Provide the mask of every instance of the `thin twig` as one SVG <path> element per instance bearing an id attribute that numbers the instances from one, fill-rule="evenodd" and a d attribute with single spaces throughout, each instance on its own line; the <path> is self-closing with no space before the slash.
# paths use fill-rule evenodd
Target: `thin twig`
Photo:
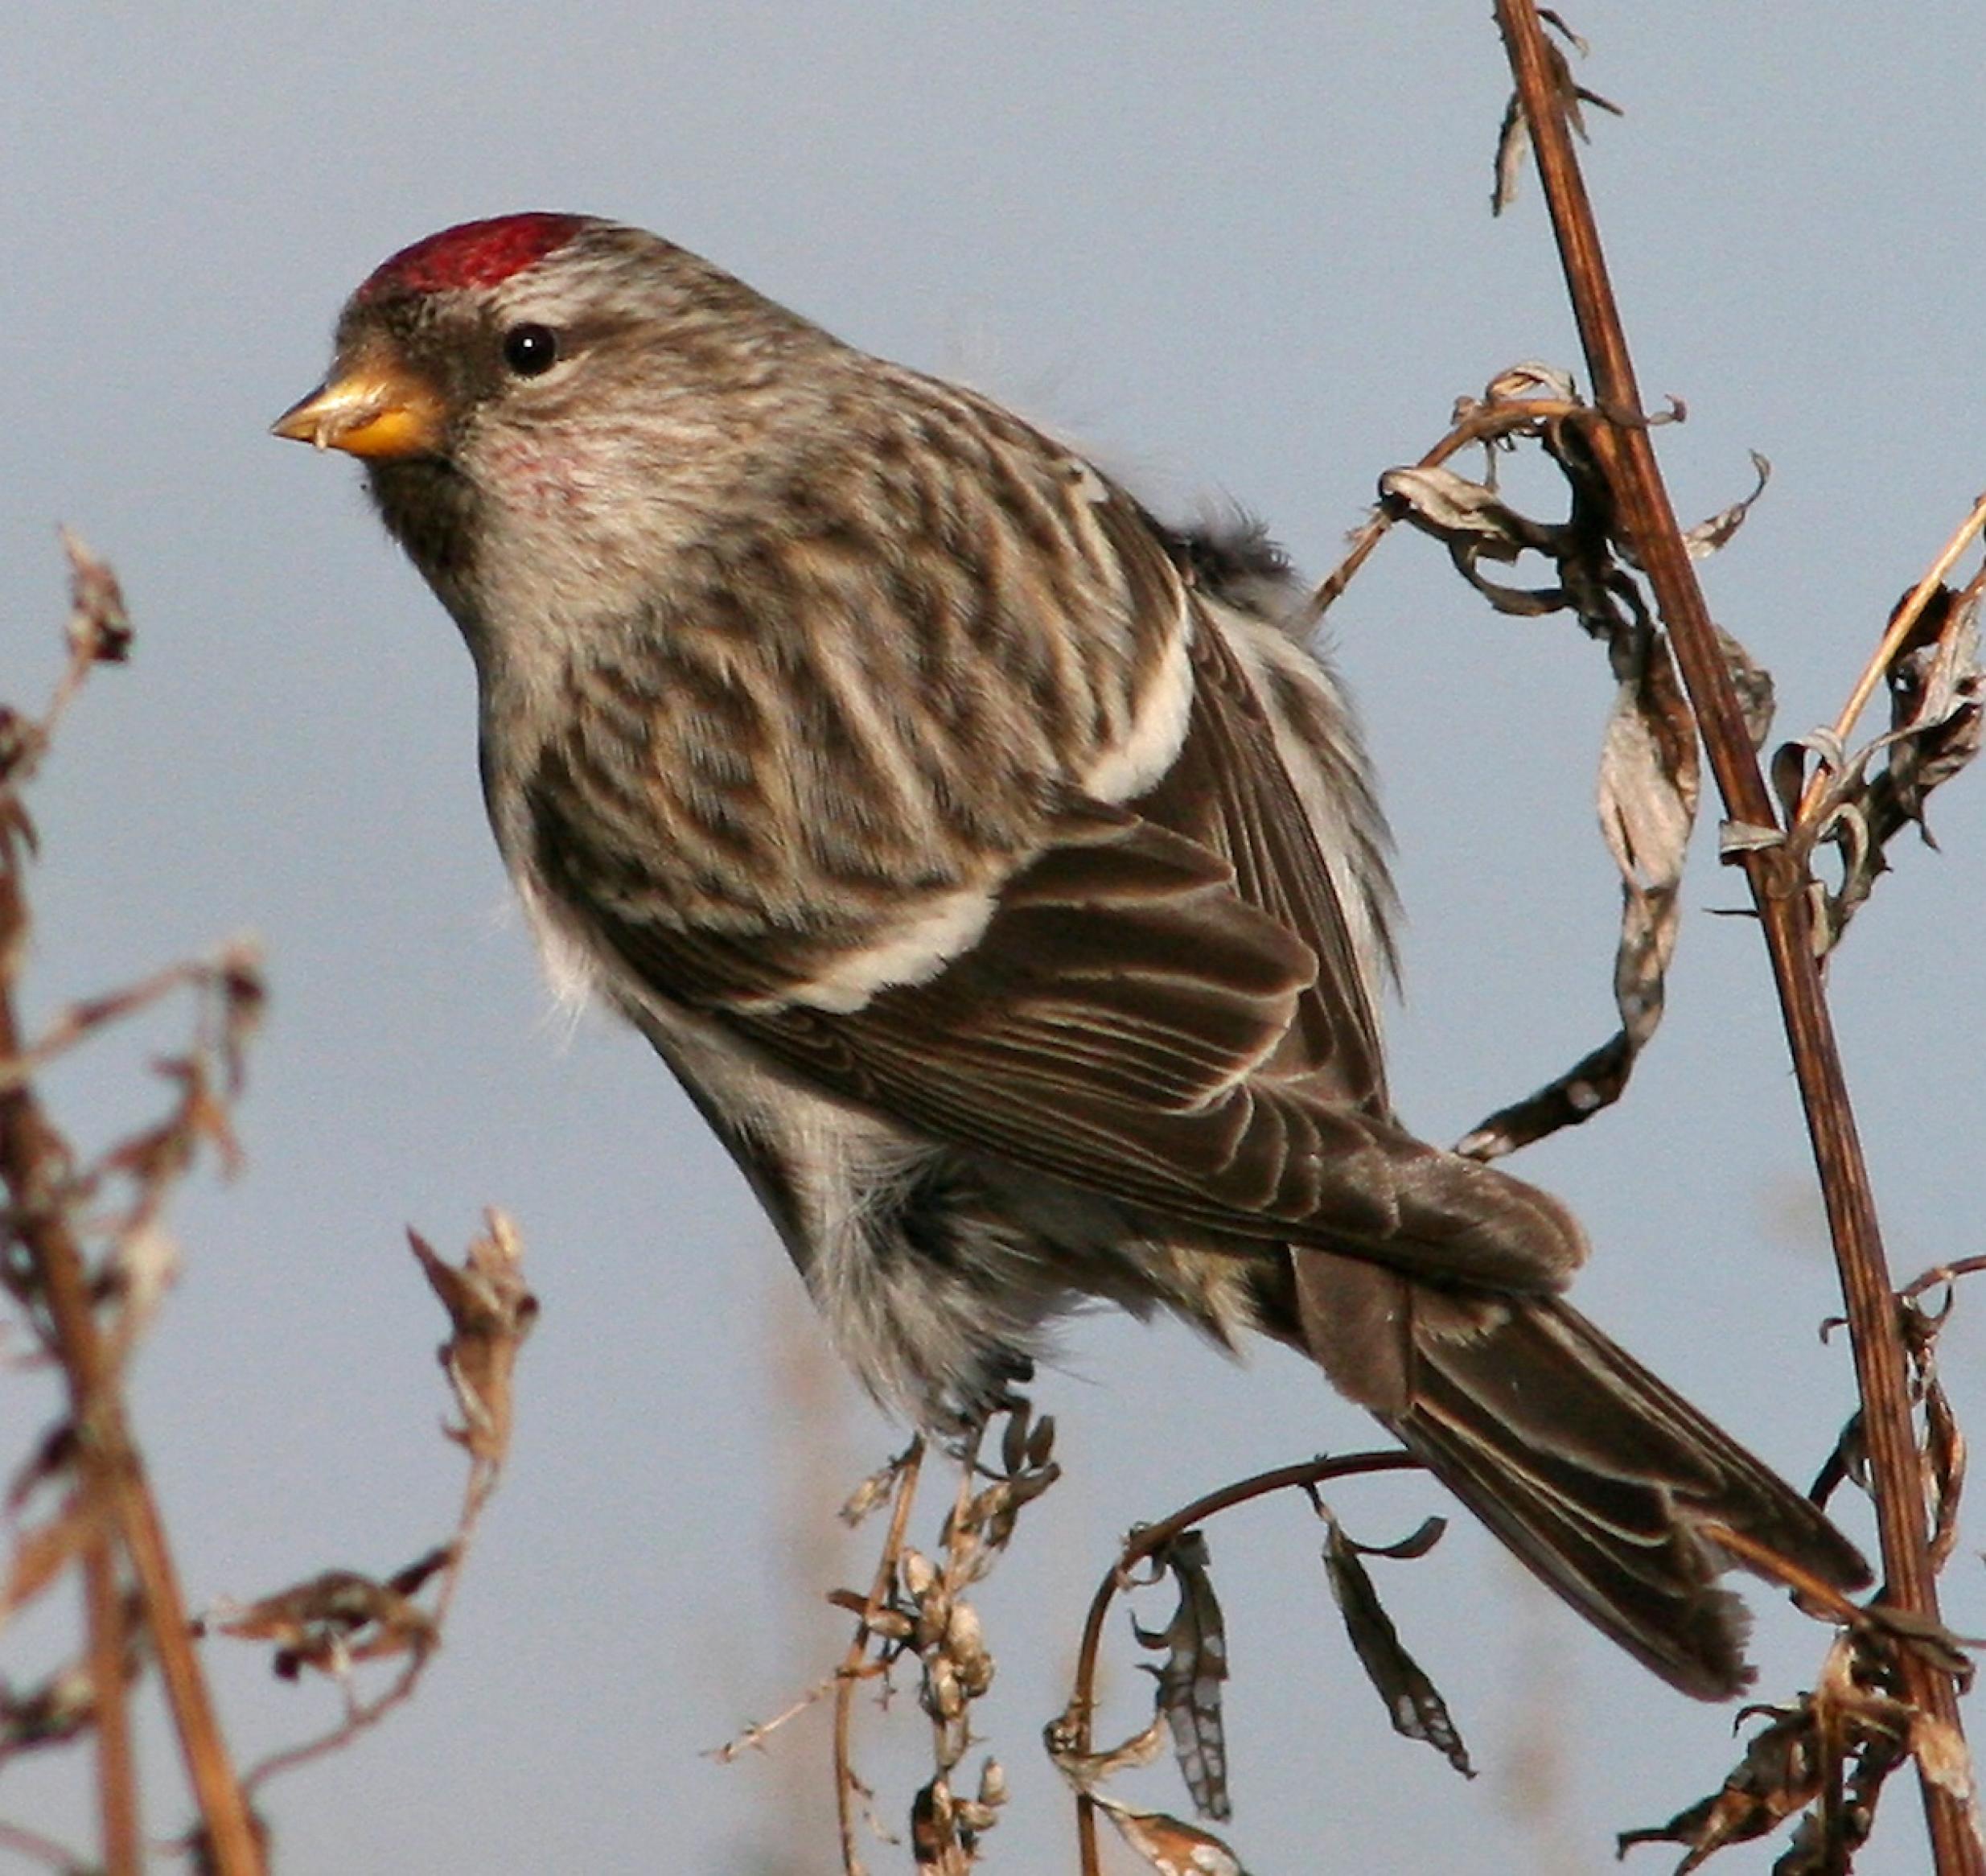
<path id="1" fill-rule="evenodd" d="M 64 1876 L 71 1876 L 84 1866 L 83 1861 L 60 1843 L 25 1827 L 6 1822 L 0 1822 L 0 1848 L 45 1864 Z"/>
<path id="2" fill-rule="evenodd" d="M 926 1448 L 921 1436 L 913 1440 L 900 1463 L 890 1522 L 882 1553 L 861 1616 L 839 1671 L 834 1712 L 833 1763 L 837 1820 L 844 1876 L 860 1876 L 862 1866 L 857 1841 L 857 1822 L 852 1800 L 857 1783 L 852 1763 L 853 1701 L 857 1681 L 862 1678 L 873 1621 L 890 1600 Z"/>
<path id="3" fill-rule="evenodd" d="M 438 1651 L 439 1640 L 462 1577 L 481 1513 L 498 1483 L 500 1468 L 479 1462 L 473 1464 L 465 1488 L 463 1506 L 440 1574 L 426 1643 L 413 1646 L 405 1664 L 386 1689 L 370 1701 L 352 1701 L 341 1725 L 320 1736 L 263 1759 L 243 1775 L 244 1789 L 252 1793 L 272 1778 L 342 1750 L 411 1698 Z"/>
<path id="4" fill-rule="evenodd" d="M 1767 847 L 1741 854 L 1768 947 L 1828 1217 L 1851 1332 L 1889 1598 L 1907 1611 L 1938 1620 L 1937 1590 L 1930 1558 L 1904 1354 L 1877 1219 L 1811 940 L 1807 896 L 1783 847 Z M 1618 500 L 1623 527 L 1667 625 L 1727 813 L 1751 826 L 1775 825 L 1771 801 L 1643 424 L 1610 418 L 1592 430 L 1595 450 Z M 1642 405 L 1621 320 L 1532 0 L 1497 0 L 1497 15 L 1523 105 L 1596 396 L 1604 411 L 1639 413 Z M 1986 1876 L 1986 1856 L 1959 1797 L 1918 1766 L 1919 1783 L 1939 1876 Z M 1902 1665 L 1912 1703 L 1959 1734 L 1959 1704 L 1949 1679 L 1907 1651 Z"/>

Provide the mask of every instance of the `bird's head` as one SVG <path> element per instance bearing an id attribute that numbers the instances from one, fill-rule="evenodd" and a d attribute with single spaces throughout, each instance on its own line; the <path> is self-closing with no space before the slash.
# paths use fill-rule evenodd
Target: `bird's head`
<path id="1" fill-rule="evenodd" d="M 793 393 L 785 363 L 795 351 L 832 345 L 824 335 L 701 258 L 642 230 L 575 214 L 530 212 L 458 224 L 402 249 L 367 276 L 342 311 L 327 380 L 276 421 L 274 434 L 360 458 L 385 522 L 472 636 L 493 582 L 534 573 L 553 611 L 570 579 L 594 596 L 656 581 L 668 555 L 720 514 L 767 447 Z"/>

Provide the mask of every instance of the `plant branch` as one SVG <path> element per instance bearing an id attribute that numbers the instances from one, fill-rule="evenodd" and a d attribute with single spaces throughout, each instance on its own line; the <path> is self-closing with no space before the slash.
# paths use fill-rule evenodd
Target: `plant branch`
<path id="1" fill-rule="evenodd" d="M 86 1552 L 86 1590 L 107 1866 L 117 1874 L 141 1868 L 135 1780 L 125 1702 L 125 1643 L 114 1549 L 120 1542 L 131 1561 L 144 1625 L 158 1661 L 191 1783 L 203 1816 L 212 1867 L 224 1876 L 257 1876 L 262 1860 L 193 1648 L 188 1622 L 161 1524 L 124 1412 L 115 1371 L 94 1314 L 86 1258 L 65 1214 L 61 1185 L 68 1152 L 29 1083 L 0 1079 L 0 1176 L 12 1200 L 13 1229 L 33 1273 L 27 1281 L 43 1309 L 66 1382 L 82 1489 L 110 1513 Z M 13 972 L 26 947 L 29 919 L 22 876 L 27 824 L 10 788 L 0 826 L 0 1064 L 12 1062 L 25 1047 L 14 994 Z M 101 652 L 80 636 L 41 738 Z M 78 562 L 79 608 L 86 570 Z"/>
<path id="2" fill-rule="evenodd" d="M 1137 1565 L 1207 1519 L 1245 1502 L 1283 1490 L 1310 1490 L 1326 1480 L 1380 1471 L 1420 1469 L 1421 1461 L 1404 1452 L 1392 1450 L 1313 1458 L 1251 1476 L 1203 1496 L 1155 1523 L 1139 1526 L 1127 1537 L 1112 1567 L 1094 1594 L 1082 1633 L 1071 1701 L 1063 1719 L 1055 1723 L 1051 1733 L 1066 1729 L 1066 1758 L 1078 1762 L 1092 1754 L 1096 1673 L 1104 1626 L 1112 1602 L 1127 1586 L 1127 1574 Z M 1094 1799 L 1088 1791 L 1079 1789 L 1076 1796 L 1080 1876 L 1102 1876 Z"/>
<path id="3" fill-rule="evenodd" d="M 889 1526 L 875 1574 L 857 1627 L 839 1672 L 835 1697 L 833 1756 L 837 1820 L 843 1869 L 846 1876 L 860 1876 L 863 1868 L 857 1845 L 853 1800 L 857 1783 L 852 1763 L 853 1702 L 856 1683 L 863 1677 L 872 1623 L 889 1602 L 921 1471 L 924 1444 L 921 1437 L 913 1440 L 898 1467 Z"/>
<path id="4" fill-rule="evenodd" d="M 1593 426 L 1593 447 L 1614 492 L 1625 535 L 1653 589 L 1694 706 L 1712 769 L 1729 816 L 1758 828 L 1778 823 L 1657 465 L 1593 217 L 1565 122 L 1564 99 L 1532 0 L 1496 0 L 1497 16 L 1527 121 L 1602 422 Z M 1933 1621 L 1938 1615 L 1902 1339 L 1877 1216 L 1811 940 L 1806 895 L 1784 845 L 1771 845 L 1741 855 L 1765 935 L 1824 1194 L 1851 1334 L 1889 1600 Z M 1962 1801 L 1919 1767 L 1919 1782 L 1939 1876 L 1983 1876 L 1986 1857 Z M 1948 1679 L 1906 1651 L 1901 1665 L 1910 1700 L 1955 1732 L 1959 1725 L 1956 1694 Z"/>

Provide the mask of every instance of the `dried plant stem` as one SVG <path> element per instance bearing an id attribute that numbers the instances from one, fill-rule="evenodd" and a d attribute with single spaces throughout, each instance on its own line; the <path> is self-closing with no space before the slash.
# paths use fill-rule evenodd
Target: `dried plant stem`
<path id="1" fill-rule="evenodd" d="M 1421 1462 L 1404 1452 L 1392 1450 L 1315 1458 L 1252 1475 L 1204 1495 L 1155 1523 L 1140 1526 L 1126 1538 L 1117 1557 L 1093 1597 L 1083 1630 L 1069 1709 L 1071 1757 L 1079 1759 L 1092 1754 L 1096 1674 L 1104 1622 L 1113 1599 L 1126 1586 L 1129 1571 L 1195 1526 L 1236 1505 L 1283 1490 L 1313 1488 L 1329 1479 L 1383 1471 L 1418 1469 Z M 1076 1816 L 1081 1876 L 1102 1876 L 1095 1801 L 1087 1792 L 1077 1792 Z"/>
<path id="2" fill-rule="evenodd" d="M 1980 496 L 1971 511 L 1896 613 L 1832 727 L 1836 740 L 1845 745 L 1860 717 L 1929 601 L 1971 542 L 1986 525 L 1986 494 Z M 1801 803 L 1802 819 L 1823 789 L 1818 774 L 1810 783 Z"/>
<path id="3" fill-rule="evenodd" d="M 863 1679 L 872 1623 L 890 1599 L 922 1468 L 925 1445 L 921 1437 L 913 1440 L 900 1464 L 886 1539 L 859 1623 L 839 1671 L 835 1700 L 833 1756 L 837 1812 L 843 1870 L 846 1876 L 859 1876 L 863 1867 L 857 1841 L 855 1796 L 857 1782 L 853 1768 L 852 1737 L 853 1696 L 858 1680 Z"/>
<path id="4" fill-rule="evenodd" d="M 97 1746 L 97 1794 L 105 1870 L 115 1876 L 142 1870 L 142 1844 L 137 1799 L 137 1781 L 125 1690 L 126 1635 L 115 1546 L 107 1527 L 99 1521 L 84 1556 L 84 1570 L 87 1632 Z"/>
<path id="5" fill-rule="evenodd" d="M 1606 422 L 1594 425 L 1592 442 L 1619 504 L 1620 519 L 1667 625 L 1727 813 L 1754 826 L 1775 825 L 1771 801 L 1655 461 L 1617 306 L 1533 0 L 1497 0 L 1497 15 L 1527 120 L 1594 390 Z M 1889 1599 L 1932 1621 L 1938 1617 L 1903 1349 L 1876 1212 L 1811 942 L 1806 899 L 1784 847 L 1770 847 L 1741 856 L 1766 940 L 1828 1216 L 1852 1343 Z M 1986 1857 L 1963 1803 L 1919 1768 L 1919 1781 L 1939 1876 L 1986 1876 Z M 1960 1724 L 1955 1691 L 1949 1678 L 1907 1650 L 1901 1666 L 1912 1702 L 1956 1731 Z"/>
<path id="6" fill-rule="evenodd" d="M 109 1368 L 91 1303 L 83 1254 L 47 1191 L 56 1164 L 51 1133 L 31 1088 L 19 1084 L 0 1092 L 0 1173 L 12 1198 L 19 1236 L 32 1257 L 69 1391 L 80 1474 L 87 1492 L 101 1494 L 133 1567 L 149 1639 L 158 1661 L 191 1785 L 204 1818 L 214 1868 L 226 1876 L 253 1876 L 262 1866 L 245 1808 L 191 1644 L 189 1624 L 164 1537 Z M 138 1871 L 136 1790 L 125 1718 L 123 1631 L 109 1538 L 94 1539 L 88 1570 L 91 1656 L 101 1752 L 106 1858 L 112 1872 Z M 27 924 L 14 849 L 0 862 L 0 956 L 19 956 Z M 0 1061 L 11 1058 L 22 1044 L 10 983 L 0 981 Z M 127 1859 L 119 1861 L 115 1839 L 128 1843 Z"/>
<path id="7" fill-rule="evenodd" d="M 384 1690 L 368 1701 L 350 1703 L 344 1721 L 333 1730 L 258 1760 L 241 1778 L 242 1788 L 251 1794 L 271 1779 L 343 1750 L 413 1697 L 435 1655 L 468 1557 L 481 1513 L 498 1484 L 500 1468 L 478 1461 L 472 1465 L 455 1531 L 447 1546 L 447 1560 L 441 1571 L 429 1632 L 434 1639 L 413 1650 L 406 1663 Z"/>
<path id="8" fill-rule="evenodd" d="M 59 1873 L 59 1876 L 72 1876 L 79 1866 L 79 1861 L 64 1845 L 36 1832 L 12 1823 L 0 1822 L 0 1848 L 45 1865 Z"/>
<path id="9" fill-rule="evenodd" d="M 124 1411 L 114 1365 L 99 1331 L 84 1254 L 63 1211 L 60 1184 L 68 1153 L 27 1080 L 0 1076 L 0 1178 L 11 1201 L 14 1232 L 31 1267 L 33 1290 L 44 1309 L 68 1390 L 78 1477 L 85 1496 L 105 1513 L 84 1551 L 84 1577 L 105 1865 L 113 1876 L 142 1869 L 137 1789 L 126 1697 L 126 1623 L 116 1551 L 121 1544 L 132 1568 L 142 1623 L 160 1670 L 191 1784 L 202 1815 L 211 1867 L 222 1876 L 257 1876 L 263 1866 L 250 1820 L 192 1645 L 191 1628 L 162 1528 Z M 14 972 L 26 948 L 30 919 L 20 872 L 28 833 L 17 804 L 0 801 L 0 1064 L 14 1064 L 27 1047 L 14 995 Z M 72 633 L 70 664 L 39 732 L 44 739 L 102 648 L 97 635 Z M 80 604 L 87 571 L 72 541 Z"/>

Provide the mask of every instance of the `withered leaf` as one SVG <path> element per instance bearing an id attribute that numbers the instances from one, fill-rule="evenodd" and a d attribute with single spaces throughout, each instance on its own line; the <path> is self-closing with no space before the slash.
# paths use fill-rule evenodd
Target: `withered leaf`
<path id="1" fill-rule="evenodd" d="M 508 1449 L 512 1421 L 512 1374 L 518 1351 L 537 1317 L 539 1304 L 522 1279 L 520 1240 L 508 1216 L 494 1208 L 487 1214 L 488 1232 L 471 1243 L 462 1266 L 448 1265 L 417 1232 L 409 1230 L 409 1244 L 450 1319 L 454 1333 L 437 1352 L 463 1413 L 463 1425 L 446 1430 L 479 1463 L 500 1467 Z"/>
<path id="2" fill-rule="evenodd" d="M 1775 712 L 1775 689 L 1770 673 L 1755 661 L 1742 643 L 1721 626 L 1714 626 L 1717 643 L 1737 697 L 1750 740 L 1755 751 L 1764 748 Z"/>
<path id="3" fill-rule="evenodd" d="M 1889 752 L 1881 780 L 1882 808 L 1917 825 L 1930 842 L 1923 809 L 1930 792 L 1964 768 L 1980 753 L 1982 730 L 1983 680 L 1979 659 L 1976 598 L 1963 603 L 1949 589 L 1939 589 L 1885 673 L 1891 693 L 1893 734 L 1897 738 Z"/>
<path id="4" fill-rule="evenodd" d="M 1223 1821 L 1231 1816 L 1221 1703 L 1222 1685 L 1229 1672 L 1223 1615 L 1209 1575 L 1209 1554 L 1203 1532 L 1194 1529 L 1182 1534 L 1158 1554 L 1178 1586 L 1178 1600 L 1172 1617 L 1163 1630 L 1147 1631 L 1133 1623 L 1133 1632 L 1141 1646 L 1166 1650 L 1166 1660 L 1159 1667 L 1145 1666 L 1156 1680 L 1155 1705 L 1169 1725 L 1180 1771 L 1199 1815 Z"/>
<path id="5" fill-rule="evenodd" d="M 1433 1746 L 1465 1777 L 1474 1776 L 1467 1750 L 1437 1688 L 1405 1648 L 1361 1559 L 1363 1553 L 1412 1557 L 1424 1554 L 1441 1533 L 1441 1520 L 1431 1519 L 1408 1539 L 1393 1547 L 1364 1547 L 1350 1538 L 1334 1517 L 1326 1512 L 1327 1533 L 1323 1557 L 1332 1592 L 1341 1611 L 1355 1654 L 1384 1704 L 1395 1731 Z"/>
<path id="6" fill-rule="evenodd" d="M 90 662 L 117 663 L 127 659 L 134 634 L 119 582 L 110 566 L 96 555 L 78 535 L 65 527 L 60 530 L 61 544 L 70 564 L 72 611 L 67 632 L 72 651 L 77 658 Z"/>
<path id="7" fill-rule="evenodd" d="M 35 1686 L 20 1693 L 0 1682 L 0 1763 L 22 1752 L 66 1743 L 85 1733 L 94 1723 L 97 1702 L 94 1682 L 87 1662 L 72 1663 Z"/>
<path id="8" fill-rule="evenodd" d="M 389 1584 L 350 1570 L 332 1570 L 242 1607 L 224 1611 L 200 1626 L 239 1639 L 275 1643 L 274 1671 L 282 1678 L 293 1679 L 306 1667 L 337 1674 L 349 1663 L 428 1650 L 435 1639 L 433 1622 L 405 1593 Z"/>
<path id="9" fill-rule="evenodd" d="M 1044 1729 L 1044 1742 L 1052 1763 L 1073 1788 L 1104 1801 L 1096 1789 L 1101 1783 L 1120 1772 L 1151 1764 L 1162 1751 L 1166 1730 L 1162 1714 L 1156 1715 L 1148 1727 L 1116 1746 L 1092 1752 L 1079 1752 L 1072 1743 L 1077 1735 L 1078 1713 L 1071 1707 Z"/>
<path id="10" fill-rule="evenodd" d="M 1164 1813 L 1133 1808 L 1100 1796 L 1095 1800 L 1111 1820 L 1125 1843 L 1162 1876 L 1248 1876 L 1234 1852 L 1219 1838 Z"/>
<path id="11" fill-rule="evenodd" d="M 1614 645 L 1618 681 L 1602 749 L 1597 792 L 1602 830 L 1622 882 L 1622 910 L 1612 986 L 1620 1026 L 1614 1035 L 1535 1093 L 1486 1117 L 1458 1144 L 1458 1153 L 1491 1159 L 1566 1126 L 1579 1124 L 1621 1097 L 1637 1057 L 1660 1025 L 1667 976 L 1679 936 L 1680 884 L 1701 787 L 1695 724 L 1664 635 L 1650 627 L 1619 632 Z"/>
<path id="12" fill-rule="evenodd" d="M 1687 552 L 1692 559 L 1706 558 L 1725 545 L 1745 520 L 1753 506 L 1763 493 L 1771 476 L 1771 465 L 1768 459 L 1755 450 L 1750 452 L 1757 480 L 1751 493 L 1683 533 L 1682 538 Z"/>
<path id="13" fill-rule="evenodd" d="M 1515 201 L 1523 163 L 1531 148 L 1531 128 L 1519 95 L 1513 92 L 1507 105 L 1498 136 L 1491 208 L 1499 216 Z M 1575 134 L 1585 142 L 1587 134 L 1581 105 L 1589 103 L 1615 116 L 1625 115 L 1621 106 L 1576 84 L 1564 52 L 1548 39 L 1545 42 L 1556 101 Z M 1540 9 L 1540 17 L 1562 35 L 1582 57 L 1588 51 L 1587 44 L 1551 10 Z"/>
<path id="14" fill-rule="evenodd" d="M 70 1492 L 57 1512 L 41 1524 L 19 1532 L 0 1592 L 0 1627 L 3 1627 L 12 1614 L 41 1594 L 109 1524 L 109 1508 L 104 1493 Z"/>
<path id="15" fill-rule="evenodd" d="M 1689 1853 L 1676 1867 L 1676 1876 L 1699 1869 L 1719 1848 L 1767 1834 L 1815 1799 L 1821 1786 L 1821 1763 L 1811 1705 L 1804 1700 L 1796 1708 L 1781 1712 L 1747 1743 L 1743 1759 L 1717 1792 L 1680 1811 L 1664 1825 L 1621 1832 L 1616 1841 L 1620 1854 L 1637 1845 L 1665 1842 L 1688 1845 Z"/>
<path id="16" fill-rule="evenodd" d="M 1417 528 L 1449 545 L 1465 547 L 1476 555 L 1507 564 L 1528 550 L 1555 556 L 1569 544 L 1564 525 L 1537 521 L 1511 507 L 1495 490 L 1445 467 L 1416 466 L 1388 470 L 1378 479 L 1381 499 L 1399 508 Z"/>
<path id="17" fill-rule="evenodd" d="M 1887 848 L 1902 829 L 1914 825 L 1935 848 L 1924 816 L 1928 796 L 1974 760 L 1981 744 L 1986 681 L 1979 661 L 1976 619 L 1979 594 L 1936 588 L 1893 657 L 1886 674 L 1891 693 L 1891 730 L 1850 753 L 1832 730 L 1813 732 L 1775 752 L 1772 771 L 1782 800 L 1797 801 L 1804 850 L 1831 841 L 1838 850 L 1840 874 L 1837 885 L 1820 887 L 1815 918 L 1816 941 L 1824 951 L 1835 946 L 1888 866 Z M 1807 751 L 1818 758 L 1813 780 L 1807 780 Z"/>

